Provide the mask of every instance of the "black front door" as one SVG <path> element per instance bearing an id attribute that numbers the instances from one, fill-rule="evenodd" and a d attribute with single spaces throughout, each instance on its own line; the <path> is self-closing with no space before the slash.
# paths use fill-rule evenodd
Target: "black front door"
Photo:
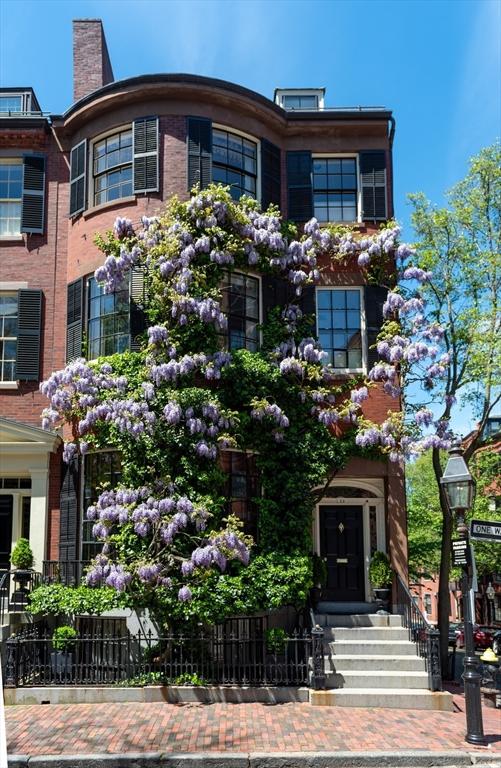
<path id="1" fill-rule="evenodd" d="M 338 601 L 361 601 L 365 600 L 364 575 L 363 516 L 363 505 L 354 505 L 338 506 L 320 506 L 320 520 L 321 554 L 327 564 L 327 585 L 322 591 L 322 597 L 327 600 Z"/>
<path id="2" fill-rule="evenodd" d="M 0 495 L 0 570 L 10 570 L 10 561 L 12 534 L 13 495 Z"/>

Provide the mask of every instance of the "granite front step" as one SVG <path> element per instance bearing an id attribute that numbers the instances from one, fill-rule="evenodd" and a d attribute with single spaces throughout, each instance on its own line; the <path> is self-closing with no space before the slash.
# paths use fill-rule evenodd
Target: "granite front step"
<path id="1" fill-rule="evenodd" d="M 391 689 L 415 689 L 428 690 L 428 674 L 424 671 L 390 671 L 358 670 L 342 671 L 338 670 L 327 673 L 326 687 L 329 689 L 357 689 L 371 687 L 369 688 Z"/>
<path id="2" fill-rule="evenodd" d="M 425 671 L 425 663 L 424 659 L 416 655 L 394 655 L 390 656 L 384 655 L 369 655 L 365 656 L 346 654 L 333 654 L 325 657 L 325 665 L 327 670 L 332 663 L 336 671 L 341 672 L 355 670 L 371 670 L 381 672 L 387 671 L 412 672 Z"/>
<path id="3" fill-rule="evenodd" d="M 432 692 L 428 690 L 389 689 L 385 688 L 370 688 L 350 689 L 346 688 L 317 691 L 312 690 L 310 694 L 310 703 L 314 706 L 340 706 L 345 707 L 411 709 L 443 711 L 453 712 L 453 696 L 447 692 Z"/>
<path id="4" fill-rule="evenodd" d="M 380 614 L 356 614 L 350 615 L 315 612 L 315 620 L 318 625 L 322 627 L 401 627 L 402 621 L 400 615 Z"/>
<path id="5" fill-rule="evenodd" d="M 401 627 L 370 627 L 358 628 L 330 627 L 324 629 L 324 638 L 331 638 L 335 641 L 360 641 L 364 640 L 372 643 L 374 641 L 406 641 L 410 642 L 408 630 Z"/>
<path id="6" fill-rule="evenodd" d="M 408 640 L 389 641 L 381 640 L 370 641 L 366 640 L 337 640 L 330 642 L 326 641 L 333 655 L 359 655 L 363 656 L 374 655 L 403 656 L 416 656 L 416 646 Z"/>

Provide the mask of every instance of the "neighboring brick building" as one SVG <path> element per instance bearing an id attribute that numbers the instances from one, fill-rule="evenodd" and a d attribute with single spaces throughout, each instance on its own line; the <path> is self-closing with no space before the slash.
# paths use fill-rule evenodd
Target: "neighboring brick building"
<path id="1" fill-rule="evenodd" d="M 191 186 L 216 181 L 231 184 L 236 196 L 251 192 L 265 208 L 271 202 L 279 204 L 284 216 L 301 223 L 316 215 L 320 222 L 334 221 L 354 225 L 359 232 L 372 232 L 393 215 L 392 176 L 393 116 L 384 108 L 324 109 L 324 89 L 277 90 L 273 101 L 247 89 L 224 81 L 191 75 L 147 75 L 115 82 L 100 21 L 87 20 L 74 22 L 74 93 L 77 100 L 63 115 L 37 119 L 49 170 L 44 235 L 19 236 L 19 243 L 9 243 L 9 256 L 24 259 L 22 271 L 31 288 L 43 288 L 45 304 L 40 378 L 63 364 L 63 323 L 66 327 L 67 359 L 79 356 L 85 338 L 89 358 L 124 350 L 134 345 L 135 292 L 139 288 L 132 279 L 129 290 L 103 301 L 101 289 L 94 283 L 93 272 L 103 259 L 93 241 L 95 234 L 111 228 L 116 216 L 126 216 L 137 224 L 143 214 L 152 215 L 173 193 L 186 200 Z M 368 563 L 375 549 L 387 550 L 397 571 L 407 576 L 406 520 L 403 467 L 382 461 L 353 459 L 332 483 L 327 496 L 317 508 L 313 523 L 315 548 L 327 558 L 326 529 L 340 516 L 353 530 L 359 564 L 352 599 L 369 600 Z M 304 309 L 317 314 L 319 336 L 339 374 L 366 370 L 373 362 L 372 345 L 382 322 L 383 289 L 367 285 L 357 265 L 339 267 L 328 264 L 322 274 L 322 285 L 305 293 Z M 95 550 L 87 523 L 82 522 L 82 501 L 92 498 L 97 482 L 105 476 L 112 481 L 119 469 L 112 453 L 100 453 L 85 457 L 85 471 L 76 475 L 66 472 L 62 483 L 61 512 L 49 502 L 47 509 L 48 529 L 46 559 L 86 560 Z M 42 405 L 35 380 L 12 391 L 12 404 L 5 411 L 3 392 L 0 399 L 2 416 L 27 424 L 36 424 Z M 231 278 L 256 295 L 258 320 L 280 301 L 276 280 L 236 274 Z M 374 388 L 364 412 L 370 418 L 381 421 L 398 403 Z M 251 346 L 257 342 L 230 323 L 232 345 Z M 324 596 L 338 600 L 349 599 L 329 584 Z M 9 117 L 1 122 L 3 149 L 9 141 Z M 229 460 L 234 472 L 249 479 L 249 470 Z M 29 261 L 33 238 L 38 247 L 36 266 Z M 20 280 L 22 275 L 13 268 L 2 280 Z"/>
<path id="2" fill-rule="evenodd" d="M 0 92 L 0 569 L 8 568 L 11 546 L 21 536 L 29 537 L 34 552 L 36 569 L 40 571 L 47 554 L 47 540 L 58 533 L 49 529 L 49 520 L 58 518 L 60 474 L 60 456 L 56 454 L 59 438 L 40 429 L 40 413 L 47 400 L 38 392 L 39 382 L 64 363 L 65 306 L 62 300 L 66 283 L 67 168 L 52 133 L 48 117 L 43 115 L 32 88 L 9 88 Z"/>

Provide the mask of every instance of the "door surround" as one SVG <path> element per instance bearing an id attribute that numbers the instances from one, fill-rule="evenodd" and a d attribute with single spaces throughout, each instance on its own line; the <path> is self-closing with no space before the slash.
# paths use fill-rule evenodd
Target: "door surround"
<path id="1" fill-rule="evenodd" d="M 332 480 L 328 487 L 332 489 L 346 487 L 352 488 L 360 491 L 360 496 L 352 497 L 335 496 L 331 497 L 325 496 L 315 506 L 313 525 L 313 540 L 314 550 L 319 556 L 321 552 L 320 511 L 321 506 L 361 506 L 363 522 L 364 569 L 365 601 L 371 602 L 371 590 L 369 578 L 369 568 L 371 556 L 370 517 L 370 507 L 375 507 L 376 517 L 376 542 L 377 550 L 386 551 L 385 512 L 384 490 L 382 481 L 376 481 L 343 478 Z M 364 490 L 370 493 L 370 497 L 362 495 Z"/>

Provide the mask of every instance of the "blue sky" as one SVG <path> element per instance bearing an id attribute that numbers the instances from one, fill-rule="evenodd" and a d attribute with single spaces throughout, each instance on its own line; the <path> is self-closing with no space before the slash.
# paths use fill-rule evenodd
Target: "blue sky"
<path id="1" fill-rule="evenodd" d="M 435 203 L 443 204 L 443 192 L 465 174 L 469 158 L 501 135 L 501 60 L 499 34 L 501 27 L 501 0 L 220 0 L 0 0 L 0 84 L 6 86 L 33 85 L 43 109 L 60 113 L 70 106 L 72 91 L 72 18 L 102 18 L 116 79 L 152 72 L 185 72 L 213 76 L 239 83 L 272 98 L 274 87 L 326 86 L 326 106 L 383 105 L 393 110 L 397 125 L 395 144 L 395 185 L 397 218 L 405 225 L 405 238 L 412 239 L 406 193 L 422 190 Z"/>

